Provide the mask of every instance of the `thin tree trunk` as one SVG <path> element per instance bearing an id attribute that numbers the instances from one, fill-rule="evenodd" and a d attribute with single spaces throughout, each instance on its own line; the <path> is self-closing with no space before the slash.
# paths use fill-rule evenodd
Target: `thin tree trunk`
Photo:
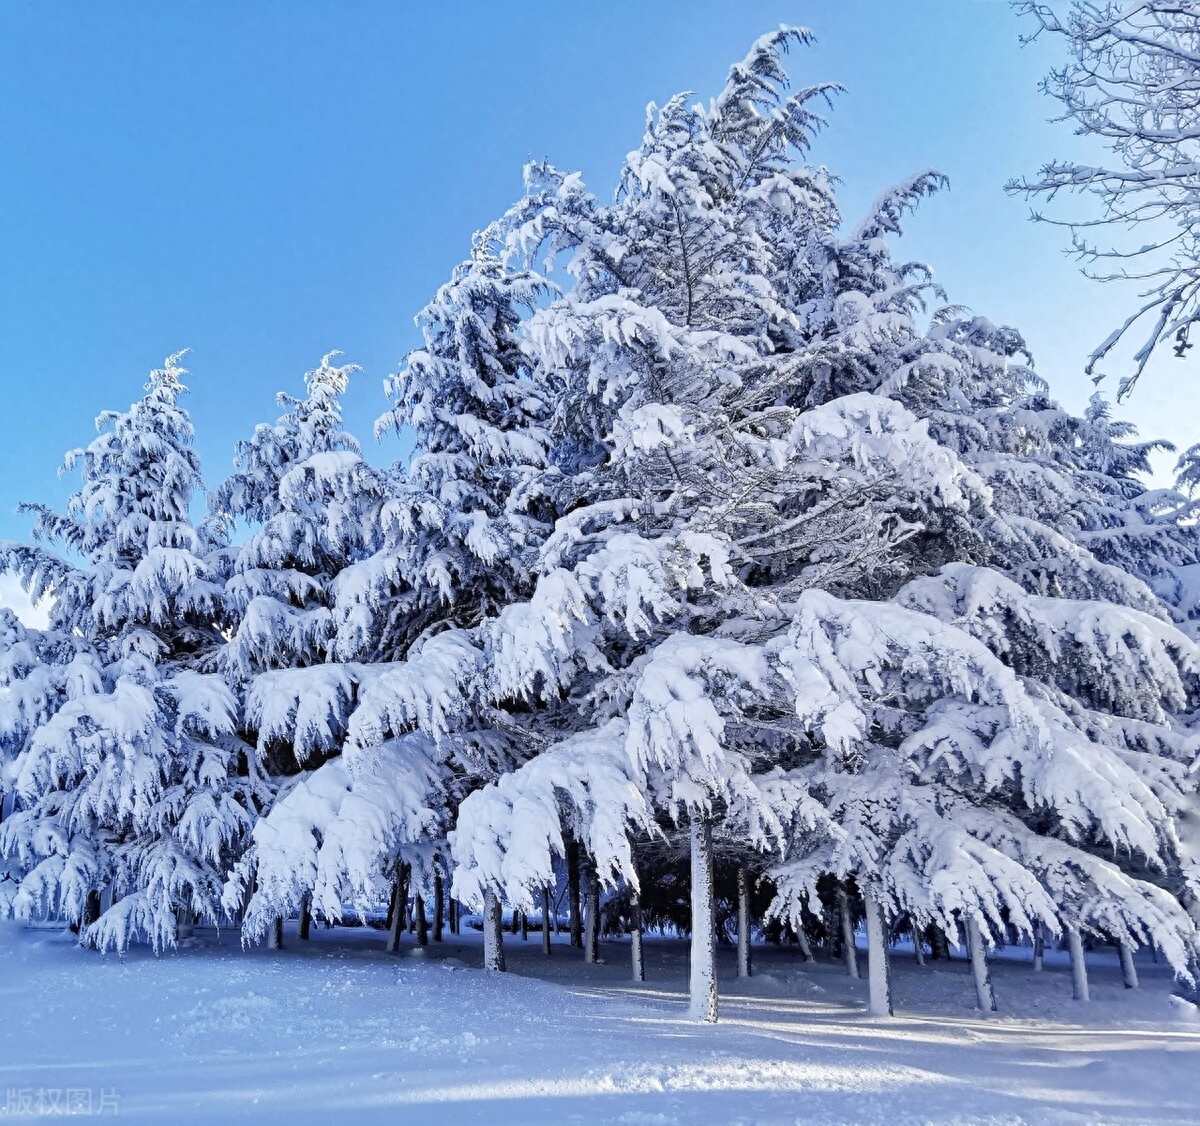
<path id="1" fill-rule="evenodd" d="M 490 887 L 485 891 L 484 912 L 484 967 L 486 971 L 503 972 L 506 968 L 503 947 L 503 922 L 502 907 L 498 893 Z"/>
<path id="2" fill-rule="evenodd" d="M 804 926 L 803 915 L 801 912 L 796 930 L 797 939 L 802 956 L 806 963 L 812 963 L 816 961 L 809 937 Z"/>
<path id="3" fill-rule="evenodd" d="M 399 952 L 400 945 L 400 937 L 404 927 L 404 920 L 406 911 L 408 874 L 407 865 L 401 865 L 393 881 L 391 921 L 386 948 L 386 952 L 394 954 Z"/>
<path id="4" fill-rule="evenodd" d="M 253 876 L 249 882 L 244 886 L 240 904 L 237 910 L 236 926 L 240 929 L 244 926 L 245 918 L 250 902 L 257 889 L 257 877 Z"/>
<path id="5" fill-rule="evenodd" d="M 1080 931 L 1077 927 L 1068 927 L 1066 930 L 1072 970 L 1073 1000 L 1085 1002 L 1090 1001 L 1090 995 L 1086 965 Z"/>
<path id="6" fill-rule="evenodd" d="M 932 925 L 929 929 L 931 956 L 931 960 L 943 960 L 950 961 L 951 957 L 948 939 L 944 930 L 940 926 Z"/>
<path id="7" fill-rule="evenodd" d="M 860 977 L 858 965 L 855 932 L 851 912 L 848 895 L 844 888 L 839 888 L 837 894 L 842 934 L 843 951 L 848 975 L 856 979 Z"/>
<path id="8" fill-rule="evenodd" d="M 448 907 L 449 925 L 449 930 L 452 936 L 460 934 L 459 909 L 459 904 L 457 900 L 451 896 Z"/>
<path id="9" fill-rule="evenodd" d="M 98 921 L 101 915 L 101 893 L 97 890 L 88 891 L 85 901 L 83 914 L 81 920 L 81 929 L 89 926 Z"/>
<path id="10" fill-rule="evenodd" d="M 974 982 L 977 994 L 977 1007 L 984 1011 L 997 1011 L 997 1005 L 991 981 L 981 929 L 977 917 L 973 915 L 968 915 L 966 921 L 967 940 Z"/>
<path id="11" fill-rule="evenodd" d="M 269 935 L 269 947 L 274 950 L 282 950 L 284 946 L 283 926 L 284 922 L 282 916 L 275 916 L 272 925 Z"/>
<path id="12" fill-rule="evenodd" d="M 738 978 L 743 979 L 752 977 L 752 959 L 750 941 L 749 873 L 745 867 L 738 867 L 737 873 L 738 917 Z"/>
<path id="13" fill-rule="evenodd" d="M 635 890 L 631 894 L 631 945 L 632 977 L 635 982 L 642 982 L 646 981 L 643 944 L 642 919 L 639 893 Z"/>
<path id="14" fill-rule="evenodd" d="M 584 886 L 586 898 L 584 917 L 584 960 L 588 963 L 599 963 L 600 905 L 600 892 L 598 876 L 594 864 L 589 860 L 584 867 Z"/>
<path id="15" fill-rule="evenodd" d="M 911 933 L 917 964 L 923 968 L 925 965 L 925 961 L 921 931 L 920 927 L 914 922 L 911 926 Z"/>
<path id="16" fill-rule="evenodd" d="M 440 871 L 435 871 L 433 879 L 433 888 L 435 901 L 434 906 L 434 917 L 433 940 L 438 943 L 443 942 L 444 916 L 444 893 L 443 880 Z"/>
<path id="17" fill-rule="evenodd" d="M 192 937 L 193 933 L 192 914 L 185 907 L 180 907 L 175 909 L 176 939 L 178 941 Z"/>
<path id="18" fill-rule="evenodd" d="M 414 918 L 416 923 L 417 939 L 419 946 L 428 946 L 429 939 L 428 926 L 426 918 L 424 898 L 419 893 L 414 900 Z"/>
<path id="19" fill-rule="evenodd" d="M 397 894 L 398 880 L 394 877 L 390 887 L 389 901 L 386 918 L 386 928 L 390 933 L 394 925 L 397 906 Z"/>
<path id="20" fill-rule="evenodd" d="M 875 1016 L 893 1016 L 893 1011 L 885 918 L 882 905 L 869 892 L 864 895 L 868 941 L 869 967 L 869 1014 Z"/>
<path id="21" fill-rule="evenodd" d="M 822 918 L 824 929 L 824 942 L 829 957 L 831 961 L 839 960 L 842 956 L 840 936 L 840 918 L 837 907 L 830 905 L 823 905 Z"/>
<path id="22" fill-rule="evenodd" d="M 577 948 L 583 948 L 583 936 L 580 897 L 580 848 L 578 842 L 572 839 L 567 842 L 566 851 L 568 882 L 568 905 L 570 932 L 570 945 Z"/>
<path id="23" fill-rule="evenodd" d="M 693 814 L 690 827 L 691 843 L 691 923 L 692 927 L 690 961 L 690 1015 L 693 1020 L 715 1023 L 718 1015 L 718 999 L 715 969 L 715 916 L 711 825 L 706 817 L 698 812 Z"/>
<path id="24" fill-rule="evenodd" d="M 527 912 L 523 911 L 521 913 L 521 935 L 522 941 L 527 941 L 528 937 L 528 916 Z"/>
<path id="25" fill-rule="evenodd" d="M 1133 949 L 1127 942 L 1118 942 L 1117 944 L 1124 986 L 1128 989 L 1135 989 L 1139 987 L 1138 977 L 1133 958 Z"/>
<path id="26" fill-rule="evenodd" d="M 1033 955 L 1033 972 L 1042 972 L 1044 967 L 1045 933 L 1043 924 L 1039 921 L 1034 924 Z"/>
<path id="27" fill-rule="evenodd" d="M 550 890 L 548 885 L 543 885 L 541 894 L 542 904 L 542 947 L 544 955 L 550 957 L 552 948 L 551 939 L 550 908 Z"/>
<path id="28" fill-rule="evenodd" d="M 302 897 L 301 901 L 297 936 L 299 940 L 306 941 L 310 940 L 311 914 L 311 895 L 306 892 Z"/>

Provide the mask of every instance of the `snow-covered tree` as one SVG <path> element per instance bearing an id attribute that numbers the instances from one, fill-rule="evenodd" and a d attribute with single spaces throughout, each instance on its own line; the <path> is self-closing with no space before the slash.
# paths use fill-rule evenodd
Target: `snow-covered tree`
<path id="1" fill-rule="evenodd" d="M 251 439 L 238 443 L 234 472 L 210 497 L 210 507 L 218 522 L 232 530 L 239 521 L 249 526 L 249 536 L 232 554 L 232 572 L 226 590 L 235 629 L 225 657 L 229 673 L 243 683 L 268 670 L 303 668 L 331 661 L 336 644 L 333 606 L 337 576 L 348 566 L 369 554 L 376 546 L 379 508 L 387 496 L 385 476 L 364 462 L 358 441 L 342 429 L 340 399 L 355 368 L 333 366 L 334 352 L 305 377 L 307 396 L 301 400 L 282 393 L 277 399 L 285 411 L 275 423 L 257 425 Z"/>
<path id="2" fill-rule="evenodd" d="M 11 610 L 0 608 L 0 832 L 5 819 L 19 809 L 19 799 L 14 791 L 16 763 L 42 725 L 75 696 L 77 686 L 90 684 L 98 673 L 98 663 L 85 638 L 60 631 L 26 628 Z M 0 908 L 6 915 L 16 909 L 13 899 L 18 892 L 24 869 L 16 853 L 0 853 Z"/>
<path id="3" fill-rule="evenodd" d="M 519 901 L 545 876 L 563 823 L 600 836 L 608 875 L 636 882 L 619 833 L 647 831 L 657 810 L 691 827 L 695 866 L 693 1014 L 713 1020 L 710 883 L 714 832 L 777 857 L 778 908 L 797 918 L 825 872 L 854 878 L 867 897 L 869 930 L 881 943 L 883 912 L 900 911 L 988 937 L 999 920 L 1089 927 L 1161 946 L 1184 973 L 1195 941 L 1191 922 L 1171 896 L 1135 873 L 1149 868 L 1178 883 L 1184 863 L 1173 828 L 1184 803 L 1187 736 L 1176 716 L 1192 702 L 1195 654 L 1146 580 L 1191 557 L 1188 504 L 1180 497 L 1149 498 L 1134 478 L 1145 457 L 1099 409 L 1073 420 L 1033 388 L 1017 334 L 943 310 L 921 327 L 928 271 L 892 260 L 887 242 L 906 211 L 941 182 L 928 172 L 881 196 L 862 221 L 843 234 L 828 175 L 790 162 L 817 122 L 808 107 L 827 87 L 784 94 L 780 50 L 806 34 L 784 31 L 762 38 L 708 108 L 677 98 L 651 113 L 642 147 L 630 155 L 614 203 L 598 204 L 576 176 L 535 165 L 527 199 L 507 219 L 513 251 L 564 256 L 575 286 L 530 318 L 531 355 L 563 387 L 551 429 L 561 517 L 539 556 L 537 589 L 484 627 L 493 699 L 528 701 L 543 745 L 537 757 L 463 803 L 453 845 L 463 881 L 498 884 Z M 1103 670 L 1056 684 L 1034 660 L 1014 676 L 1008 644 L 935 599 L 920 603 L 913 581 L 948 582 L 948 565 L 1009 591 L 1051 664 L 1053 629 L 1077 629 L 1107 599 L 1103 629 L 1071 656 L 1078 673 L 1112 645 L 1125 644 L 1132 673 Z M 970 744 L 950 766 L 928 745 L 933 733 Z M 819 651 L 829 644 L 849 662 L 827 683 Z M 1126 722 L 1148 718 L 1156 733 L 1134 747 Z M 612 783 L 590 787 L 579 754 Z M 1120 864 L 1102 860 L 1101 845 L 1127 850 Z M 1039 520 L 1035 501 L 1059 490 Z M 816 718 L 813 691 L 830 715 Z"/>
<path id="4" fill-rule="evenodd" d="M 38 722 L 17 756 L 11 771 L 22 808 L 4 823 L 0 846 L 25 872 L 11 905 L 19 916 L 58 915 L 85 926 L 84 938 L 95 946 L 120 948 L 140 936 L 158 948 L 175 943 L 177 915 L 218 921 L 225 867 L 241 848 L 252 819 L 254 780 L 237 775 L 236 700 L 216 669 L 223 609 L 211 559 L 218 545 L 193 525 L 188 510 L 201 477 L 189 417 L 178 402 L 184 373 L 175 355 L 149 377 L 145 395 L 125 412 L 106 412 L 98 418 L 99 437 L 67 457 L 66 470 L 79 470 L 81 482 L 62 515 L 35 504 L 37 538 L 65 549 L 62 556 L 43 546 L 5 544 L 3 562 L 20 576 L 30 596 L 48 601 L 51 631 L 79 650 L 69 662 L 67 700 Z M 101 895 L 103 911 L 93 922 L 93 906 Z"/>
<path id="5" fill-rule="evenodd" d="M 761 848 L 781 847 L 794 816 L 820 818 L 780 764 L 787 717 L 753 717 L 762 680 L 747 645 L 787 627 L 789 601 L 807 587 L 890 589 L 918 535 L 958 536 L 979 493 L 978 479 L 932 441 L 912 414 L 855 386 L 849 369 L 877 360 L 890 326 L 866 325 L 863 299 L 841 293 L 823 264 L 839 218 L 826 174 L 789 163 L 818 123 L 809 106 L 828 86 L 783 94 L 780 50 L 808 33 L 785 31 L 761 39 L 708 110 L 678 97 L 651 114 L 642 147 L 630 156 L 615 203 L 601 206 L 578 179 L 541 165 L 530 171 L 530 195 L 509 219 L 511 245 L 527 254 L 566 254 L 575 287 L 532 317 L 529 330 L 536 361 L 563 386 L 552 430 L 563 516 L 541 553 L 539 582 L 530 602 L 504 609 L 487 632 L 494 697 L 537 701 L 540 732 L 560 730 L 538 757 L 515 773 L 513 786 L 531 785 L 574 745 L 575 732 L 628 713 L 624 766 L 650 805 L 691 826 L 698 874 L 711 867 L 712 820 Z M 502 878 L 473 843 L 491 830 L 488 793 L 465 802 L 454 848 L 463 865 Z M 711 895 L 700 895 L 692 928 L 698 967 L 694 1011 L 711 1019 Z M 543 843 L 557 847 L 555 817 L 585 821 L 589 803 L 567 785 L 558 785 L 558 804 L 542 801 Z M 917 299 L 912 288 L 896 291 L 878 312 L 895 318 Z M 635 826 L 646 823 L 646 812 L 629 802 L 620 812 Z M 528 866 L 524 883 L 533 887 L 544 860 Z M 911 197 L 929 189 L 928 177 L 905 187 Z M 828 394 L 836 367 L 844 394 Z"/>
<path id="6" fill-rule="evenodd" d="M 305 886 L 312 888 L 316 908 L 329 911 L 343 899 L 362 907 L 378 894 L 377 879 L 411 871 L 414 891 L 427 890 L 446 868 L 444 836 L 463 793 L 526 753 L 504 715 L 474 690 L 481 653 L 471 631 L 481 620 L 529 589 L 531 555 L 548 530 L 544 393 L 530 373 L 517 328 L 547 288 L 533 273 L 508 270 L 497 256 L 490 232 L 483 232 L 468 259 L 418 318 L 426 341 L 386 385 L 395 402 L 377 429 L 399 428 L 415 438 L 412 462 L 394 474 L 366 525 L 375 539 L 355 558 L 346 558 L 333 581 L 331 663 L 310 671 L 320 674 L 267 673 L 250 698 L 261 739 L 295 736 L 295 748 L 329 739 L 345 751 L 287 790 L 255 831 L 258 893 L 248 918 L 262 922 L 266 904 L 293 904 Z"/>
<path id="7" fill-rule="evenodd" d="M 1089 375 L 1139 322 L 1147 324 L 1130 373 L 1120 381 L 1121 396 L 1131 390 L 1159 345 L 1171 343 L 1178 358 L 1187 355 L 1191 327 L 1200 316 L 1200 132 L 1196 125 L 1200 102 L 1200 4 L 1193 0 L 1074 0 L 1065 11 L 1046 3 L 1023 0 L 1015 6 L 1034 26 L 1029 38 L 1044 34 L 1063 41 L 1067 61 L 1051 70 L 1041 89 L 1062 104 L 1062 120 L 1072 122 L 1077 133 L 1100 140 L 1115 157 L 1110 165 L 1058 160 L 1045 164 L 1035 178 L 1011 181 L 1009 191 L 1052 200 L 1062 191 L 1089 194 L 1098 205 L 1093 214 L 1064 219 L 1035 213 L 1035 218 L 1070 228 L 1073 248 L 1089 276 L 1102 281 L 1129 280 L 1142 284 L 1141 305 L 1092 352 L 1086 368 Z M 1097 226 L 1135 231 L 1134 243 L 1128 247 L 1096 245 L 1089 234 Z"/>
<path id="8" fill-rule="evenodd" d="M 377 656 L 388 661 L 403 656 L 420 638 L 449 628 L 468 629 L 529 592 L 529 565 L 554 520 L 548 451 L 546 387 L 531 369 L 521 332 L 521 324 L 551 288 L 534 272 L 510 270 L 499 257 L 494 229 L 477 234 L 473 252 L 417 318 L 425 341 L 385 385 L 394 406 L 376 422 L 377 434 L 392 430 L 413 435 L 414 449 L 397 502 L 388 510 L 384 546 L 340 591 L 340 606 L 348 617 L 379 594 L 381 581 L 400 591 L 376 633 Z"/>
<path id="9" fill-rule="evenodd" d="M 228 553 L 226 595 L 233 634 L 223 654 L 223 669 L 242 700 L 242 722 L 254 747 L 248 766 L 279 796 L 260 812 L 252 845 L 239 860 L 224 896 L 231 914 L 244 908 L 243 933 L 247 939 L 261 936 L 279 915 L 312 909 L 316 858 L 325 837 L 336 836 L 340 803 L 318 800 L 349 788 L 342 764 L 331 767 L 328 777 L 313 781 L 309 773 L 340 753 L 361 680 L 361 666 L 343 659 L 354 654 L 339 634 L 334 610 L 338 582 L 349 568 L 370 556 L 380 543 L 380 513 L 393 494 L 393 477 L 365 462 L 358 441 L 342 428 L 341 399 L 355 368 L 335 365 L 333 352 L 305 377 L 306 397 L 277 396 L 284 413 L 273 423 L 257 425 L 251 438 L 238 444 L 234 472 L 209 498 L 214 521 L 224 528 L 248 527 L 247 539 Z M 346 892 L 340 870 L 324 877 L 316 901 L 317 912 L 340 918 L 339 892 Z M 297 807 L 303 807 L 310 827 L 305 835 L 286 829 L 296 823 Z"/>

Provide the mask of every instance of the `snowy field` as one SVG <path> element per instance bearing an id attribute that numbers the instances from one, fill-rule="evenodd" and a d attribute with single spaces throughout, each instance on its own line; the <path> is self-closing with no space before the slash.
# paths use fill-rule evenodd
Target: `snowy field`
<path id="1" fill-rule="evenodd" d="M 0 1118 L 21 1121 L 61 1116 L 67 1091 L 86 1094 L 93 1115 L 133 1122 L 370 1122 L 853 1123 L 1195 1123 L 1200 1115 L 1200 1023 L 1191 1004 L 1173 996 L 1169 973 L 1149 962 L 1139 963 L 1143 989 L 1123 990 L 1114 960 L 1091 957 L 1093 1002 L 1074 1004 L 1066 964 L 1054 960 L 1035 978 L 1018 949 L 994 966 L 1002 1014 L 986 1017 L 972 1010 L 973 988 L 964 960 L 919 969 L 902 949 L 895 954 L 897 1019 L 875 1021 L 864 1016 L 866 983 L 848 980 L 839 964 L 804 965 L 791 951 L 757 947 L 759 976 L 739 984 L 730 951 L 721 951 L 722 1020 L 715 1028 L 685 1022 L 686 948 L 681 942 L 648 942 L 646 985 L 628 981 L 628 946 L 605 942 L 603 966 L 584 966 L 579 952 L 560 945 L 546 961 L 536 936 L 506 941 L 510 974 L 484 975 L 478 934 L 388 956 L 377 930 L 316 928 L 308 945 L 290 939 L 286 951 L 239 950 L 235 935 L 202 930 L 177 952 L 157 958 L 140 947 L 121 958 L 79 950 L 68 933 L 0 927 Z"/>

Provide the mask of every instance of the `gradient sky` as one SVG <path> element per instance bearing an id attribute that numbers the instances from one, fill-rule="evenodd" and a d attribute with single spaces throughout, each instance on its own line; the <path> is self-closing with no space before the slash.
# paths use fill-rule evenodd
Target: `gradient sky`
<path id="1" fill-rule="evenodd" d="M 930 262 L 952 300 L 1023 331 L 1052 390 L 1077 410 L 1093 389 L 1080 372 L 1087 353 L 1134 302 L 1134 291 L 1087 282 L 1063 253 L 1064 232 L 1028 222 L 1029 205 L 1002 193 L 1002 184 L 1050 157 L 1086 153 L 1036 85 L 1058 53 L 1056 43 L 1019 46 L 1020 20 L 999 0 L 732 0 L 457 3 L 109 2 L 4 0 L 0 19 L 0 537 L 27 537 L 30 521 L 14 511 L 23 499 L 62 504 L 74 482 L 55 476 L 64 451 L 89 441 L 98 411 L 129 405 L 162 357 L 186 346 L 198 445 L 210 484 L 227 472 L 234 442 L 274 414 L 275 391 L 302 392 L 302 375 L 333 347 L 364 369 L 347 396 L 347 419 L 375 459 L 392 460 L 398 444 L 375 445 L 369 427 L 386 406 L 380 384 L 418 339 L 412 318 L 469 249 L 471 235 L 520 195 L 522 163 L 533 156 L 582 171 L 593 192 L 609 196 L 622 158 L 640 140 L 646 104 L 688 89 L 707 100 L 758 34 L 783 22 L 810 26 L 819 42 L 788 57 L 795 82 L 833 80 L 845 86 L 810 157 L 840 176 L 848 222 L 885 186 L 929 166 L 949 174 L 952 189 L 923 205 L 898 253 Z M 1200 439 L 1196 366 L 1167 359 L 1156 365 L 1123 410 L 1144 432 L 1186 445 Z"/>

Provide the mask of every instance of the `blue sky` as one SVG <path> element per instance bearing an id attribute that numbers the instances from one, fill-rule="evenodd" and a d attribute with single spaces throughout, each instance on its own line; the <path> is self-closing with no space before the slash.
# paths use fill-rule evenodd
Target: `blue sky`
<path id="1" fill-rule="evenodd" d="M 834 80 L 846 85 L 811 156 L 841 177 L 848 219 L 886 185 L 929 166 L 947 172 L 953 186 L 913 219 L 900 253 L 929 261 L 952 299 L 1023 330 L 1055 392 L 1075 408 L 1087 399 L 1082 361 L 1135 295 L 1084 281 L 1062 252 L 1063 232 L 1027 222 L 1028 204 L 1004 196 L 1001 184 L 1047 158 L 1084 151 L 1065 126 L 1046 123 L 1056 107 L 1035 89 L 1057 45 L 1019 46 L 1020 21 L 1000 0 L 865 0 L 630 2 L 323 3 L 8 2 L 0 10 L 0 537 L 25 537 L 30 522 L 13 511 L 22 499 L 61 504 L 73 482 L 55 477 L 64 450 L 90 440 L 95 414 L 136 399 L 147 371 L 176 349 L 190 347 L 190 406 L 209 483 L 225 475 L 235 441 L 273 414 L 276 390 L 300 391 L 302 374 L 334 347 L 365 369 L 348 394 L 347 420 L 379 460 L 396 457 L 396 444 L 375 447 L 369 426 L 386 405 L 379 384 L 418 339 L 411 319 L 469 248 L 471 234 L 520 194 L 522 164 L 532 156 L 582 170 L 594 192 L 610 193 L 622 156 L 640 140 L 645 104 L 686 88 L 707 99 L 758 34 L 783 22 L 811 26 L 819 44 L 789 56 L 794 81 Z M 1191 444 L 1198 397 L 1194 366 L 1163 361 L 1123 411 L 1149 433 Z"/>

